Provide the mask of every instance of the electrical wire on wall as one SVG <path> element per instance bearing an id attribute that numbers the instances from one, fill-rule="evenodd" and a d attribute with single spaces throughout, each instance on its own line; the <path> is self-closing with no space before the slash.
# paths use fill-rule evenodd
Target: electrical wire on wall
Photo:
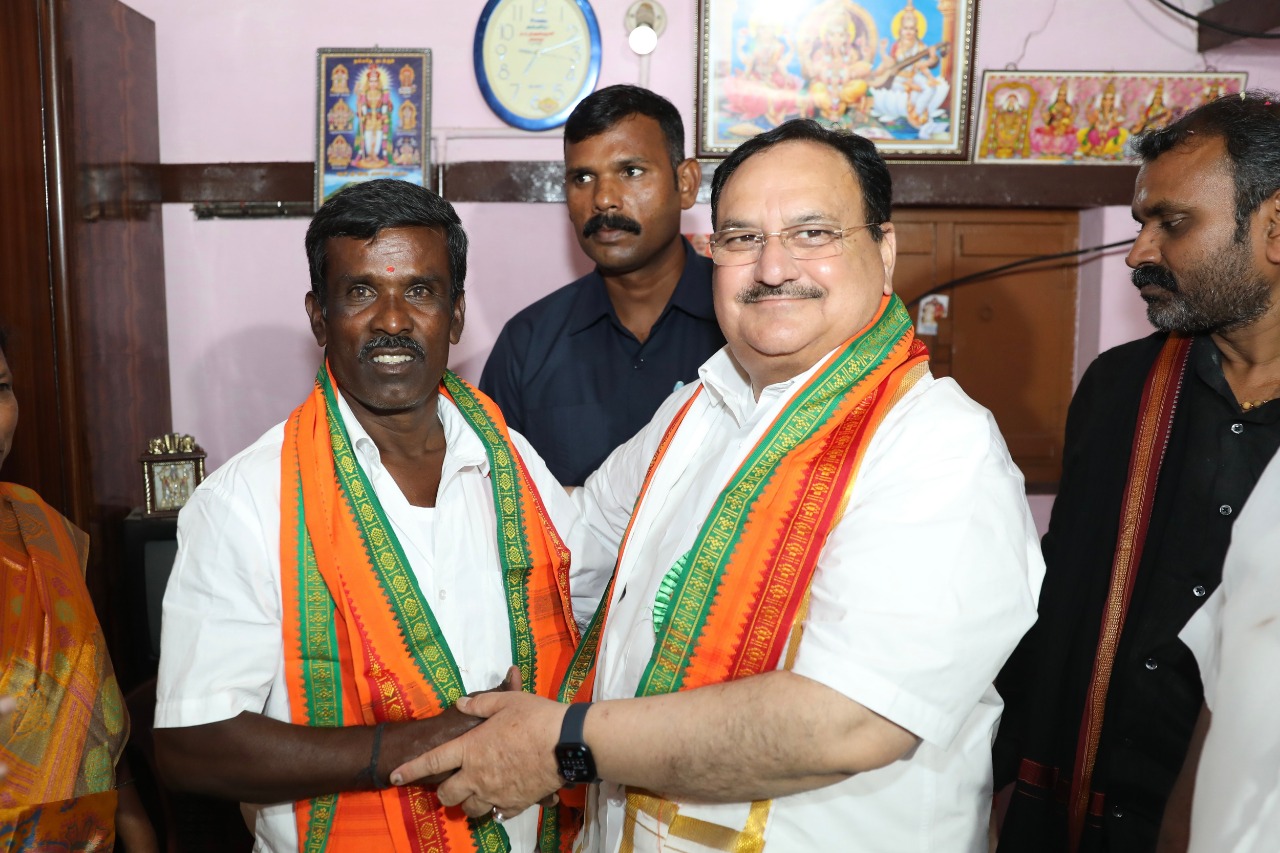
<path id="1" fill-rule="evenodd" d="M 1203 26 L 1243 38 L 1266 39 L 1280 39 L 1280 33 L 1269 33 L 1244 30 L 1210 20 L 1180 8 L 1167 0 L 1151 0 L 1154 2 L 1185 18 L 1189 19 Z"/>
<path id="2" fill-rule="evenodd" d="M 1045 17 L 1043 22 L 1038 29 L 1028 32 L 1024 39 L 1021 51 L 1016 59 L 1005 64 L 1005 70 L 1012 71 L 1018 70 L 1021 62 L 1025 56 L 1030 42 L 1033 38 L 1043 33 L 1047 28 L 1056 13 L 1057 0 L 1051 0 L 1048 13 Z"/>
<path id="3" fill-rule="evenodd" d="M 979 282 L 1013 269 L 1056 260 L 1103 252 L 1108 250 L 1130 245 L 1135 242 L 1134 238 L 1107 244 L 1059 253 L 1033 256 L 952 279 L 933 286 L 914 297 L 906 304 L 910 308 L 926 297 L 946 289 Z"/>

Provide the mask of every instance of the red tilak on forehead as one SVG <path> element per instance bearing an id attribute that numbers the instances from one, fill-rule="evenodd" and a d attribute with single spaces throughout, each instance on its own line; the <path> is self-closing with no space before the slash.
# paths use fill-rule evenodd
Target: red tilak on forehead
<path id="1" fill-rule="evenodd" d="M 385 270 L 389 273 L 393 273 L 395 270 L 394 266 L 388 266 Z"/>

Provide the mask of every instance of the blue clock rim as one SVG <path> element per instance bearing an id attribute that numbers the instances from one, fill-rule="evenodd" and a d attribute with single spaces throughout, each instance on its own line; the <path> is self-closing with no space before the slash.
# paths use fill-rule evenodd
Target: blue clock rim
<path id="1" fill-rule="evenodd" d="M 473 58 L 476 80 L 489 107 L 506 123 L 517 128 L 532 131 L 549 130 L 563 125 L 581 100 L 593 91 L 598 80 L 601 62 L 601 40 L 599 27 L 594 11 L 587 0 L 574 0 L 587 22 L 591 47 L 591 57 L 587 75 L 582 87 L 567 106 L 557 113 L 540 118 L 528 118 L 517 114 L 506 108 L 498 98 L 490 83 L 484 68 L 482 54 L 484 37 L 492 13 L 503 0 L 488 0 L 478 20 L 473 43 Z"/>

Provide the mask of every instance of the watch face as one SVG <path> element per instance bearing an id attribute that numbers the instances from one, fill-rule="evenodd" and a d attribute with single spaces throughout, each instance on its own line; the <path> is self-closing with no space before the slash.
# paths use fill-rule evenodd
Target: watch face
<path id="1" fill-rule="evenodd" d="M 562 743 L 557 745 L 555 749 L 559 772 L 566 782 L 573 784 L 589 783 L 596 781 L 596 772 L 593 757 L 589 747 L 581 743 L 566 744 Z"/>
<path id="2" fill-rule="evenodd" d="M 474 50 L 477 81 L 489 105 L 505 122 L 527 130 L 541 130 L 563 125 L 575 105 L 594 88 L 600 66 L 600 38 L 598 24 L 587 0 L 489 0 L 478 22 Z"/>

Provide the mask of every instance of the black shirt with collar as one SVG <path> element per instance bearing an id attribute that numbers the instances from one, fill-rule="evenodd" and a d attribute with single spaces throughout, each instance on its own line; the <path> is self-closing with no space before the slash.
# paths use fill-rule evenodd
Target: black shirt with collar
<path id="1" fill-rule="evenodd" d="M 1280 400 L 1242 412 L 1223 374 L 1220 353 L 1210 337 L 1193 340 L 1160 473 L 1132 598 L 1116 650 L 1093 777 L 1095 796 L 1079 851 L 1153 852 L 1165 803 L 1185 756 L 1203 696 L 1197 663 L 1177 634 L 1218 585 L 1233 523 L 1280 442 Z M 1002 785 L 1018 773 L 1021 758 L 1048 768 L 1041 786 L 1018 782 L 1001 833 L 999 853 L 1056 853 L 1067 849 L 1066 790 L 1076 758 L 1078 733 L 1094 662 L 1118 534 L 1120 511 L 1143 386 L 1166 336 L 1161 333 L 1105 352 L 1089 367 L 1070 405 L 1061 486 L 1042 545 L 1047 571 L 1039 602 L 1040 619 L 1025 637 L 996 682 L 1006 705 L 995 748 L 996 785 Z"/>
<path id="2" fill-rule="evenodd" d="M 514 316 L 502 329 L 483 370 L 479 388 L 498 403 L 510 427 L 522 433 L 541 455 L 552 473 L 565 485 L 580 485 L 617 446 L 625 442 L 647 423 L 663 400 L 675 389 L 697 379 L 699 366 L 726 343 L 714 316 L 711 288 L 712 261 L 696 253 L 685 240 L 686 263 L 672 296 L 643 344 L 622 325 L 608 296 L 602 276 L 595 271 L 537 301 Z"/>

